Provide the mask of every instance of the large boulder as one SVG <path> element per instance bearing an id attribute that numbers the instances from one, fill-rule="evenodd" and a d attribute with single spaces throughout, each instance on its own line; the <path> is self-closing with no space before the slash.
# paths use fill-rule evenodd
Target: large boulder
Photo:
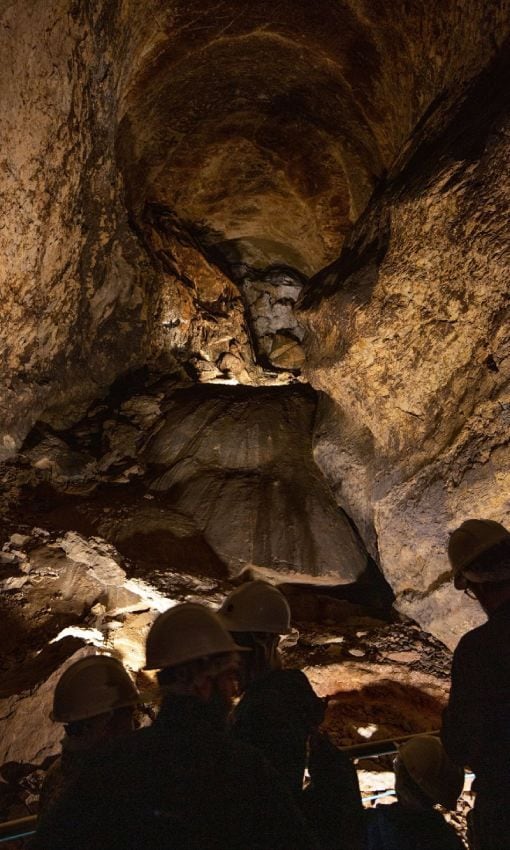
<path id="1" fill-rule="evenodd" d="M 176 392 L 167 406 L 165 423 L 149 443 L 143 455 L 144 463 L 153 468 L 151 489 L 158 494 L 164 493 L 177 509 L 192 518 L 221 559 L 236 573 L 247 564 L 259 564 L 292 575 L 304 575 L 337 584 L 354 582 L 366 568 L 366 552 L 351 523 L 336 503 L 312 456 L 312 431 L 316 404 L 314 394 L 305 388 L 258 389 L 201 387 Z"/>

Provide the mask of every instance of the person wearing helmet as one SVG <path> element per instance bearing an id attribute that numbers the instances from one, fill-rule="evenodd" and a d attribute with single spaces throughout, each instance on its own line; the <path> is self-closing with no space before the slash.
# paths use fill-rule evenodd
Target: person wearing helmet
<path id="1" fill-rule="evenodd" d="M 227 597 L 217 612 L 220 619 L 237 643 L 251 650 L 241 658 L 240 684 L 242 697 L 231 717 L 233 735 L 260 749 L 281 775 L 291 792 L 301 792 L 309 737 L 318 727 L 324 718 L 324 703 L 314 692 L 306 676 L 300 670 L 283 670 L 278 647 L 281 636 L 291 633 L 289 605 L 283 594 L 276 588 L 260 579 L 246 583 L 235 589 Z"/>
<path id="2" fill-rule="evenodd" d="M 438 738 L 421 734 L 401 745 L 395 764 L 395 790 L 398 802 L 388 805 L 383 805 L 366 812 L 366 825 L 365 850 L 463 850 L 463 843 L 452 827 L 445 820 L 442 814 L 433 808 L 437 803 L 448 809 L 454 809 L 463 787 L 464 771 L 449 760 Z"/>
<path id="3" fill-rule="evenodd" d="M 136 731 L 122 741 L 112 741 L 107 749 L 101 750 L 38 827 L 34 850 L 113 850 L 167 850 L 181 848 L 192 850 L 314 850 L 314 840 L 292 798 L 279 785 L 278 777 L 257 751 L 226 735 L 226 721 L 235 689 L 240 654 L 246 650 L 236 644 L 213 611 L 194 603 L 183 603 L 159 615 L 150 629 L 146 645 L 146 670 L 156 670 L 163 703 L 154 725 Z"/>
<path id="4" fill-rule="evenodd" d="M 117 659 L 104 655 L 92 655 L 81 659 L 70 665 L 61 676 L 55 689 L 51 717 L 53 721 L 63 724 L 65 733 L 62 743 L 61 755 L 52 765 L 45 777 L 39 799 L 39 811 L 41 812 L 56 801 L 77 776 L 91 752 L 108 738 L 131 732 L 134 727 L 134 706 L 141 701 L 137 690 L 123 666 Z"/>
<path id="5" fill-rule="evenodd" d="M 219 617 L 237 643 L 252 650 L 241 657 L 241 681 L 242 696 L 231 717 L 231 727 L 233 736 L 258 748 L 277 771 L 299 804 L 318 835 L 323 849 L 360 847 L 363 814 L 356 772 L 351 763 L 318 729 L 324 718 L 325 703 L 315 694 L 304 672 L 294 669 L 283 669 L 278 648 L 281 636 L 291 633 L 290 610 L 287 600 L 278 589 L 260 579 L 242 584 L 228 595 L 218 611 Z M 304 773 L 308 758 L 308 766 L 311 782 L 303 792 Z"/>
<path id="6" fill-rule="evenodd" d="M 510 813 L 508 802 L 510 791 L 510 532 L 499 523 L 491 520 L 469 519 L 450 535 L 448 550 L 455 588 L 463 591 L 477 601 L 487 616 L 487 622 L 464 635 L 455 650 L 452 665 L 450 698 L 443 717 L 442 740 L 449 755 L 457 764 L 470 767 L 477 775 L 473 784 L 476 795 L 472 819 L 473 841 L 477 850 L 510 847 Z"/>

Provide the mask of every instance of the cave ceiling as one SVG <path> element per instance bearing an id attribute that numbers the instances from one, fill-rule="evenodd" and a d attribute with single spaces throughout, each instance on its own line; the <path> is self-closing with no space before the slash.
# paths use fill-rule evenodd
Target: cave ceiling
<path id="1" fill-rule="evenodd" d="M 118 119 L 117 149 L 127 187 L 128 206 L 139 216 L 147 202 L 169 207 L 183 220 L 201 228 L 205 244 L 214 245 L 228 261 L 260 266 L 283 263 L 310 275 L 337 257 L 346 234 L 363 210 L 376 183 L 383 176 L 420 117 L 440 94 L 477 70 L 486 57 L 488 33 L 494 30 L 494 11 L 478 1 L 441 3 L 320 0 L 283 0 L 279 2 L 150 3 L 142 14 L 126 2 L 123 12 L 133 28 L 132 62 L 123 66 Z"/>

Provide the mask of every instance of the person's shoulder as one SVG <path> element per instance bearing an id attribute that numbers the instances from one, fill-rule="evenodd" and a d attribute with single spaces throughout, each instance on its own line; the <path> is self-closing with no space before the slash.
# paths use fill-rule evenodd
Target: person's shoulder
<path id="1" fill-rule="evenodd" d="M 256 715 L 261 717 L 270 716 L 276 723 L 276 718 L 283 719 L 287 722 L 293 722 L 296 718 L 313 726 L 318 724 L 322 721 L 324 712 L 324 703 L 316 694 L 306 676 L 302 671 L 294 669 L 279 669 L 270 672 L 255 682 L 248 688 L 239 705 L 238 718 L 242 714 Z"/>
<path id="2" fill-rule="evenodd" d="M 161 733 L 160 724 L 155 724 L 145 727 L 111 739 L 103 743 L 92 752 L 83 766 L 87 773 L 97 771 L 104 775 L 110 769 L 114 772 L 122 771 L 125 765 L 128 771 L 140 756 L 147 757 L 147 753 L 152 750 L 156 753 L 161 752 Z"/>
<path id="3" fill-rule="evenodd" d="M 462 636 L 454 651 L 454 657 L 458 658 L 467 655 L 478 652 L 480 645 L 483 644 L 489 635 L 489 623 L 486 622 L 472 629 Z"/>
<path id="4" fill-rule="evenodd" d="M 311 685 L 306 675 L 302 670 L 294 668 L 282 668 L 272 672 L 272 676 L 276 679 L 294 686 L 300 688 L 313 690 Z"/>
<path id="5" fill-rule="evenodd" d="M 226 769 L 232 770 L 239 776 L 245 779 L 250 785 L 269 780 L 270 785 L 275 782 L 278 786 L 280 782 L 279 776 L 260 749 L 247 742 L 235 736 L 217 734 L 216 744 L 222 756 L 221 760 Z"/>
<path id="6" fill-rule="evenodd" d="M 261 680 L 261 689 L 285 691 L 290 694 L 314 699 L 319 699 L 315 693 L 312 686 L 304 672 L 298 669 L 288 668 L 286 669 L 279 669 L 272 671 Z"/>
<path id="7" fill-rule="evenodd" d="M 39 800 L 39 810 L 41 811 L 56 799 L 60 795 L 64 782 L 61 757 L 59 756 L 52 764 L 46 773 L 41 788 Z"/>

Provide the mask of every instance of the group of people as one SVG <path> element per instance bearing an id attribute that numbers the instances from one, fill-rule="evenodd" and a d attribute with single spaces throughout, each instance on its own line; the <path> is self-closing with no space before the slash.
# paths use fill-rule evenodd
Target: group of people
<path id="1" fill-rule="evenodd" d="M 53 718 L 65 726 L 61 757 L 47 774 L 42 790 L 34 850 L 166 850 L 397 850 L 460 850 L 462 843 L 435 805 L 453 809 L 463 788 L 465 766 L 476 772 L 476 802 L 470 828 L 473 850 L 502 850 L 510 845 L 506 784 L 509 771 L 508 698 L 510 679 L 510 532 L 490 520 L 468 520 L 450 536 L 449 551 L 455 586 L 476 597 L 488 615 L 488 623 L 464 636 L 454 655 L 451 694 L 440 737 L 419 735 L 402 746 L 395 761 L 396 803 L 363 810 L 355 767 L 320 729 L 326 707 L 301 671 L 283 668 L 277 645 L 290 628 L 290 608 L 280 591 L 262 581 L 247 582 L 231 592 L 217 612 L 196 603 L 181 603 L 155 618 L 146 642 L 146 669 L 156 671 L 161 707 L 153 724 L 134 730 L 135 709 L 142 699 L 120 661 L 105 655 L 86 656 L 66 669 L 55 690 Z"/>

